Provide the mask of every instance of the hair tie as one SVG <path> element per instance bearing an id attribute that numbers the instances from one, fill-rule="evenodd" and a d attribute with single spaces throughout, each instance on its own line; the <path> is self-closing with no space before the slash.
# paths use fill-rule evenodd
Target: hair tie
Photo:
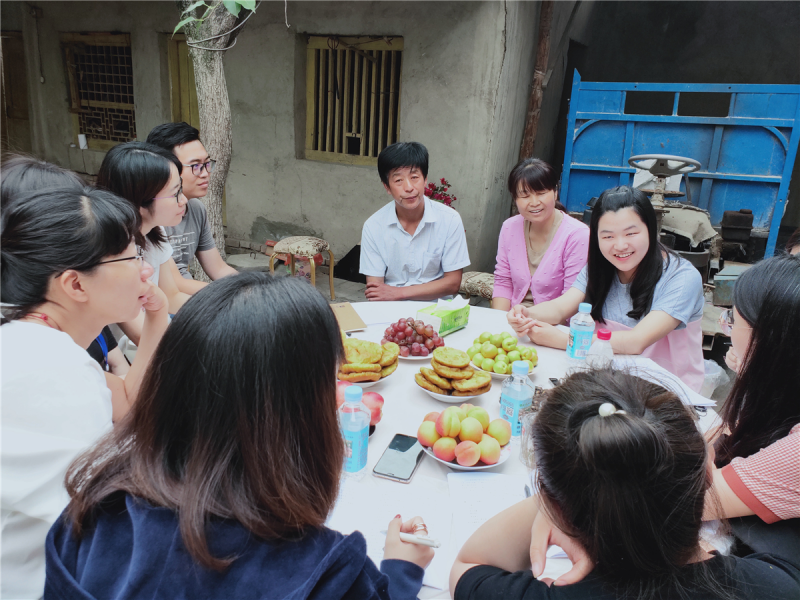
<path id="1" fill-rule="evenodd" d="M 624 410 L 618 409 L 611 403 L 607 402 L 600 405 L 599 410 L 599 415 L 602 417 L 607 417 L 616 414 L 626 414 Z"/>

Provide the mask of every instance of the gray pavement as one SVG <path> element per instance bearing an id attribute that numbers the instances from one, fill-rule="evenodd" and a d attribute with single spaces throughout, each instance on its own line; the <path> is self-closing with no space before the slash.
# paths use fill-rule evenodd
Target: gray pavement
<path id="1" fill-rule="evenodd" d="M 239 271 L 254 271 L 269 272 L 269 263 L 270 257 L 259 253 L 228 255 L 227 263 Z M 347 281 L 342 279 L 334 278 L 335 302 L 359 302 L 365 300 L 364 292 L 365 288 L 364 284 Z M 319 267 L 316 271 L 316 289 L 331 303 L 328 272 L 328 267 Z M 289 275 L 289 268 L 279 263 L 275 268 L 275 276 L 285 276 Z"/>

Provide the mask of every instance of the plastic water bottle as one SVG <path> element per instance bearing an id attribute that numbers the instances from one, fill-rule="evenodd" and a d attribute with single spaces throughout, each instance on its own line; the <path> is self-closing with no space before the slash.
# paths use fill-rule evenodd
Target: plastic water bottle
<path id="1" fill-rule="evenodd" d="M 600 328 L 597 332 L 597 338 L 592 344 L 586 358 L 586 363 L 589 368 L 606 368 L 611 366 L 613 361 L 614 355 L 610 340 L 611 336 L 611 332 Z"/>
<path id="2" fill-rule="evenodd" d="M 345 478 L 360 479 L 365 475 L 367 461 L 370 417 L 370 413 L 362 402 L 362 388 L 356 385 L 352 385 L 345 388 L 345 400 L 339 409 L 339 420 L 346 447 L 344 466 Z"/>
<path id="3" fill-rule="evenodd" d="M 595 325 L 591 315 L 592 306 L 588 303 L 580 303 L 579 308 L 579 312 L 570 319 L 570 327 L 569 338 L 567 348 L 567 355 L 573 366 L 581 366 L 585 365 L 585 360 L 591 345 L 594 332 Z"/>
<path id="4" fill-rule="evenodd" d="M 500 413 L 502 418 L 510 423 L 512 439 L 519 440 L 522 430 L 522 425 L 520 421 L 520 412 L 531 407 L 534 391 L 528 379 L 528 364 L 523 361 L 515 361 L 512 366 L 511 377 L 507 378 L 502 385 L 500 402 L 501 406 Z"/>

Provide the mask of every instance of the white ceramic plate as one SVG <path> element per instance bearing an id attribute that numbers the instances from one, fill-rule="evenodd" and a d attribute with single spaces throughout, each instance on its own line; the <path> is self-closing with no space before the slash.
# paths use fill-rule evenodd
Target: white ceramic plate
<path id="1" fill-rule="evenodd" d="M 508 378 L 512 374 L 500 374 L 493 372 L 484 371 L 489 373 L 493 379 L 504 380 Z M 476 365 L 472 362 L 470 362 L 470 366 L 475 369 L 479 371 L 483 371 L 480 367 Z M 530 373 L 529 372 L 529 377 L 534 373 L 538 365 L 538 363 Z"/>
<path id="2" fill-rule="evenodd" d="M 458 396 L 445 395 L 433 392 L 422 387 L 417 384 L 419 388 L 435 399 L 447 403 L 467 403 L 469 400 L 483 396 L 489 393 L 489 391 L 478 395 Z"/>
<path id="3" fill-rule="evenodd" d="M 497 463 L 493 465 L 487 465 L 479 461 L 477 465 L 470 467 L 462 466 L 455 462 L 447 462 L 440 459 L 435 456 L 431 448 L 425 447 L 423 449 L 430 457 L 452 469 L 460 471 L 477 471 L 491 469 L 504 463 L 511 456 L 511 444 L 509 443 L 501 449 L 500 456 Z"/>
<path id="4" fill-rule="evenodd" d="M 369 388 L 382 382 L 384 378 L 376 381 L 358 382 L 352 382 L 353 384 L 358 386 L 362 388 L 363 389 Z"/>
<path id="5" fill-rule="evenodd" d="M 400 354 L 398 358 L 405 361 L 430 361 L 432 357 L 432 353 L 430 353 L 426 356 L 413 356 L 409 355 L 408 357 L 404 357 Z"/>

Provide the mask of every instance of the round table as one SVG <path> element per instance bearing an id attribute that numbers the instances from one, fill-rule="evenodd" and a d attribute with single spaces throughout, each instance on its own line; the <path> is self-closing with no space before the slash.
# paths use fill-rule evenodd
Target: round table
<path id="1" fill-rule="evenodd" d="M 417 430 L 425 415 L 433 411 L 441 411 L 449 405 L 432 398 L 415 383 L 414 376 L 422 366 L 429 366 L 429 362 L 422 360 L 405 360 L 401 358 L 397 369 L 393 374 L 367 390 L 379 393 L 384 399 L 383 416 L 369 442 L 367 474 L 359 485 L 379 486 L 388 496 L 400 491 L 397 486 L 422 497 L 434 487 L 440 493 L 447 493 L 447 475 L 451 469 L 427 456 L 422 461 L 410 483 L 406 485 L 372 476 L 372 469 L 396 433 L 416 436 Z M 430 306 L 432 302 L 372 302 L 354 303 L 353 307 L 369 328 L 364 331 L 353 332 L 352 337 L 379 343 L 387 326 L 403 317 L 415 317 L 418 310 Z M 507 321 L 505 312 L 486 308 L 471 307 L 468 326 L 444 337 L 447 346 L 463 350 L 469 349 L 475 338 L 485 331 L 497 334 L 505 331 L 514 333 Z M 569 366 L 565 351 L 537 346 L 538 364 L 531 378 L 533 386 L 551 387 L 548 377 L 562 378 L 566 373 Z M 521 490 L 528 479 L 528 468 L 519 461 L 518 445 L 512 442 L 512 454 L 507 461 L 490 470 L 518 477 Z M 485 408 L 492 419 L 499 418 L 501 380 L 493 379 L 490 391 L 467 402 Z M 570 562 L 566 559 L 548 559 L 546 575 L 553 577 L 569 570 Z M 449 592 L 425 586 L 420 594 L 420 598 L 450 598 Z M 444 546 L 437 553 L 451 555 L 448 560 L 452 563 L 459 548 L 450 548 L 450 540 L 440 540 Z M 529 340 L 520 341 L 521 345 L 535 347 Z M 403 514 L 404 519 L 415 515 Z M 436 532 L 432 531 L 431 536 L 436 538 Z"/>
<path id="2" fill-rule="evenodd" d="M 441 410 L 451 405 L 439 401 L 430 396 L 415 383 L 414 378 L 420 367 L 430 365 L 426 360 L 400 360 L 398 369 L 390 376 L 368 389 L 382 395 L 385 401 L 382 418 L 369 442 L 367 473 L 362 481 L 354 485 L 357 490 L 370 491 L 370 496 L 383 503 L 396 505 L 421 507 L 417 512 L 424 518 L 426 511 L 434 511 L 430 504 L 425 504 L 426 497 L 437 494 L 436 498 L 449 497 L 447 475 L 451 469 L 429 457 L 425 457 L 408 485 L 371 476 L 372 470 L 395 434 L 400 433 L 416 437 L 417 429 L 427 413 Z M 415 317 L 419 309 L 430 306 L 431 302 L 370 302 L 354 303 L 353 307 L 368 326 L 366 330 L 352 333 L 352 337 L 379 342 L 389 324 L 403 317 Z M 486 308 L 471 307 L 468 326 L 445 337 L 446 346 L 467 350 L 484 330 L 496 335 L 505 331 L 514 333 L 507 321 L 505 312 Z M 549 378 L 563 378 L 570 367 L 565 351 L 536 346 L 538 365 L 530 378 L 533 386 L 552 387 Z M 509 475 L 519 480 L 520 490 L 530 481 L 528 468 L 519 460 L 519 444 L 512 441 L 511 455 L 507 461 L 489 471 Z M 486 409 L 492 419 L 499 418 L 501 380 L 493 379 L 491 391 L 468 401 Z M 434 561 L 441 569 L 445 560 L 451 565 L 459 549 L 454 542 L 457 523 L 452 523 L 450 539 L 440 539 L 443 545 Z M 569 570 L 571 563 L 567 558 L 548 558 L 544 576 L 555 578 Z M 425 586 L 419 594 L 420 598 L 450 598 L 450 592 Z M 717 416 L 710 408 L 700 422 L 700 429 L 706 430 Z M 368 520 L 371 507 L 363 507 L 362 513 L 357 516 L 358 529 L 364 531 L 361 519 Z M 535 347 L 526 337 L 519 345 Z M 348 497 L 347 502 L 358 503 L 358 495 Z M 393 515 L 389 515 L 381 525 L 384 529 Z M 404 520 L 415 515 L 404 511 L 402 515 Z M 341 495 L 334 515 L 342 503 Z M 437 539 L 436 530 L 429 533 Z M 373 544 L 382 543 L 373 537 Z M 369 545 L 371 537 L 365 533 Z M 406 497 L 404 503 L 397 500 Z"/>

